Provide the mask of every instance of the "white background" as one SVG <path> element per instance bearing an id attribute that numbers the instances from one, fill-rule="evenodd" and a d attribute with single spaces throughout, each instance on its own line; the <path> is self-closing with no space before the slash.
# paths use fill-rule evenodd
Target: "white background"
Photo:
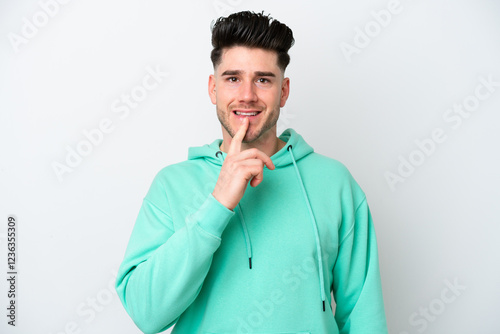
<path id="1" fill-rule="evenodd" d="M 279 133 L 292 126 L 318 152 L 344 162 L 366 192 L 377 232 L 387 319 L 390 333 L 499 333 L 500 287 L 499 205 L 500 83 L 500 3 L 496 1 L 402 0 L 383 25 L 374 18 L 388 8 L 389 1 L 352 1 L 348 2 L 231 0 L 211 1 L 74 1 L 44 10 L 42 5 L 50 1 L 0 1 L 0 266 L 6 277 L 7 248 L 6 241 L 7 217 L 14 214 L 18 220 L 18 248 L 17 327 L 7 326 L 7 280 L 0 279 L 0 333 L 68 333 L 139 333 L 120 302 L 112 286 L 139 209 L 155 174 L 164 166 L 187 159 L 187 147 L 203 145 L 221 137 L 220 125 L 206 91 L 211 68 L 210 22 L 217 17 L 241 10 L 265 11 L 292 28 L 296 40 L 287 74 L 291 80 L 291 94 L 278 125 Z M 139 93 L 148 68 L 169 73 L 127 114 L 115 112 L 123 94 Z M 112 128 L 94 145 L 85 147 L 85 132 L 97 128 L 106 118 Z M 54 164 L 66 165 L 67 154 L 78 147 L 88 153 L 58 178 Z M 467 102 L 472 112 L 459 116 L 448 109 Z M 391 188 L 386 173 L 398 174 L 398 167 L 404 175 Z M 440 142 L 428 144 L 434 130 L 440 132 Z M 402 159 L 415 162 L 416 167 L 400 167 Z M 358 49 L 350 55 L 341 50 L 348 44 Z M 496 83 L 488 90 L 480 82 L 488 79 Z M 416 141 L 427 143 L 423 154 Z M 360 32 L 367 29 L 370 36 L 363 38 Z M 475 99 L 476 87 L 483 98 Z M 26 27 L 35 22 L 35 30 Z M 459 286 L 451 291 L 448 284 Z"/>

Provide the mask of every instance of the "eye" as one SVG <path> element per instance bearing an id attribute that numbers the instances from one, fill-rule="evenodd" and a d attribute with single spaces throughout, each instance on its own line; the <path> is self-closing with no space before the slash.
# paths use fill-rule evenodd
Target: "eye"
<path id="1" fill-rule="evenodd" d="M 260 83 L 268 83 L 271 81 L 265 78 L 259 78 L 258 81 Z"/>
<path id="2" fill-rule="evenodd" d="M 228 77 L 227 80 L 232 83 L 237 82 L 238 79 L 235 77 Z"/>

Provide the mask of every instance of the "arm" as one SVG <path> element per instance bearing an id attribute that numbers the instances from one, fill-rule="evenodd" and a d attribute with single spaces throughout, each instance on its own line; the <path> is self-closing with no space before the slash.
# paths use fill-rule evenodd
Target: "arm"
<path id="1" fill-rule="evenodd" d="M 145 333 L 156 333 L 164 330 L 173 325 L 182 314 L 196 298 L 211 265 L 213 255 L 221 243 L 220 237 L 234 212 L 221 205 L 210 193 L 200 208 L 193 214 L 185 218 L 185 226 L 175 231 L 171 217 L 166 193 L 156 177 L 150 190 L 144 200 L 131 235 L 124 259 L 119 269 L 116 285 L 116 290 L 126 310 L 138 327 Z"/>
<path id="2" fill-rule="evenodd" d="M 333 291 L 337 306 L 335 316 L 341 334 L 380 334 L 387 333 L 387 329 L 379 270 L 377 245 L 375 233 L 370 212 L 365 197 L 357 207 L 351 218 L 352 223 L 342 227 L 340 231 L 340 242 L 338 256 L 333 271 Z"/>

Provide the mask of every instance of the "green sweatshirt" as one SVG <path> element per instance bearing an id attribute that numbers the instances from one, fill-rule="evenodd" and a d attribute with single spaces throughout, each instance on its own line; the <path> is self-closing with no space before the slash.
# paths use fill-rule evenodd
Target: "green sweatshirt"
<path id="1" fill-rule="evenodd" d="M 255 188 L 249 185 L 241 201 L 233 211 L 222 205 L 212 195 L 226 153 L 218 149 L 223 140 L 217 139 L 209 145 L 190 148 L 187 161 L 167 166 L 157 174 L 142 204 L 116 282 L 116 290 L 126 310 L 138 327 L 145 333 L 158 333 L 174 325 L 173 334 L 190 333 L 340 333 L 379 334 L 387 332 L 379 270 L 375 232 L 365 195 L 346 168 L 338 161 L 316 153 L 294 129 L 286 129 L 279 138 L 288 144 L 271 157 L 276 170 L 264 169 L 264 180 Z M 337 304 L 333 313 L 331 291 Z"/>

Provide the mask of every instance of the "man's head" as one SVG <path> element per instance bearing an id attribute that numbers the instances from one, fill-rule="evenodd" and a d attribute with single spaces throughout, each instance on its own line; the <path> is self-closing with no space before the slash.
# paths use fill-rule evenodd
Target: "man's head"
<path id="1" fill-rule="evenodd" d="M 217 20 L 212 29 L 212 44 L 214 48 L 211 54 L 211 58 L 214 66 L 214 74 L 209 77 L 209 93 L 212 103 L 216 105 L 218 118 L 222 125 L 224 140 L 229 136 L 233 137 L 240 125 L 245 114 L 257 113 L 249 117 L 250 121 L 246 135 L 243 142 L 256 144 L 276 140 L 276 125 L 279 115 L 280 108 L 284 106 L 289 94 L 289 79 L 284 77 L 284 72 L 290 60 L 288 50 L 294 43 L 292 32 L 287 26 L 262 14 L 247 12 L 240 12 Z"/>

